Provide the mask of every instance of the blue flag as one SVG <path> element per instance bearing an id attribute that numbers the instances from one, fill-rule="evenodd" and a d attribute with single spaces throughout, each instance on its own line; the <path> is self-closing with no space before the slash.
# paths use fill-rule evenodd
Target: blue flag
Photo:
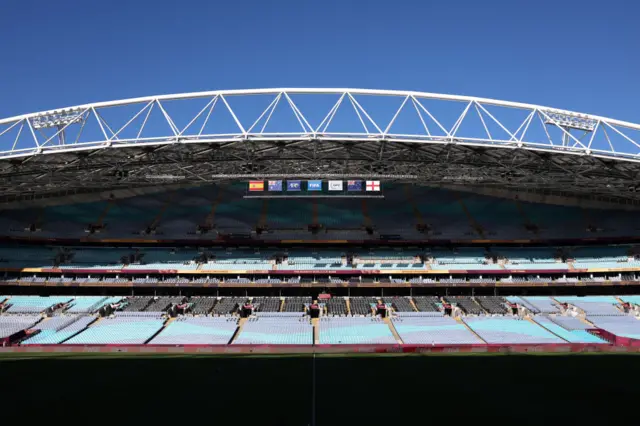
<path id="1" fill-rule="evenodd" d="M 310 180 L 309 182 L 308 180 L 307 190 L 310 191 L 321 191 L 322 189 L 322 181 L 320 180 Z"/>
<path id="2" fill-rule="evenodd" d="M 287 191 L 301 191 L 301 182 L 300 180 L 297 180 L 293 181 L 287 181 Z"/>
<path id="3" fill-rule="evenodd" d="M 362 191 L 362 181 L 358 180 L 349 180 L 347 183 L 347 190 L 350 191 Z"/>
<path id="4" fill-rule="evenodd" d="M 282 191 L 282 181 L 280 180 L 271 180 L 269 181 L 268 182 L 268 190 L 271 191 Z"/>

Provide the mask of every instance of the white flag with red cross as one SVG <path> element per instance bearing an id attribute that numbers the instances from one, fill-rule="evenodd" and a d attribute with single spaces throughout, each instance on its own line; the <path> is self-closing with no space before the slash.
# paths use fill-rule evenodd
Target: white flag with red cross
<path id="1" fill-rule="evenodd" d="M 366 191 L 380 191 L 380 181 L 366 181 Z"/>

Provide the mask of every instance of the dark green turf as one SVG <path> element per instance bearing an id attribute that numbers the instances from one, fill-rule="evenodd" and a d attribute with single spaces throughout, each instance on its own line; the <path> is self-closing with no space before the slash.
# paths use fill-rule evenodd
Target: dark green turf
<path id="1" fill-rule="evenodd" d="M 635 382 L 640 378 L 640 358 L 630 355 L 569 355 L 431 356 L 360 356 L 352 357 L 316 356 L 316 426 L 373 425 L 379 420 L 389 424 L 439 425 L 454 419 L 471 425 L 514 424 L 567 424 L 569 418 L 581 425 L 610 424 L 621 415 L 617 407 L 627 406 L 638 393 Z M 31 425 L 40 420 L 58 419 L 55 424 L 78 423 L 80 413 L 86 412 L 91 424 L 111 419 L 119 424 L 204 424 L 311 425 L 313 357 L 309 356 L 276 357 L 216 356 L 116 356 L 109 358 L 76 355 L 56 357 L 28 356 L 22 359 L 0 358 L 0 372 L 3 415 L 28 412 Z"/>

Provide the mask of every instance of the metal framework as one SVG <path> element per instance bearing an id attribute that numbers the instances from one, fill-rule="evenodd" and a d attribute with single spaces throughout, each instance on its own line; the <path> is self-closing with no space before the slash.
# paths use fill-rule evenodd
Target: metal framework
<path id="1" fill-rule="evenodd" d="M 454 95 L 401 91 L 351 89 L 275 89 L 233 90 L 154 96 L 91 104 L 0 119 L 0 198 L 5 200 L 56 193 L 181 183 L 203 184 L 243 177 L 286 176 L 308 177 L 334 175 L 360 177 L 379 176 L 428 184 L 454 184 L 575 193 L 633 201 L 640 201 L 640 125 L 613 119 L 529 104 Z"/>

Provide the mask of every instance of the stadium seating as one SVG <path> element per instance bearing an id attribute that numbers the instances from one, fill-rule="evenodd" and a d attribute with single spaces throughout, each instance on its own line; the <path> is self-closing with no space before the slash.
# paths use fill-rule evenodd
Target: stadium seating
<path id="1" fill-rule="evenodd" d="M 350 311 L 351 315 L 359 315 L 368 316 L 372 314 L 372 307 L 376 305 L 376 300 L 372 298 L 358 297 L 352 297 L 349 299 Z"/>
<path id="2" fill-rule="evenodd" d="M 282 302 L 280 298 L 270 297 L 259 297 L 257 298 L 253 298 L 251 302 L 256 312 L 279 312 L 281 307 Z"/>
<path id="3" fill-rule="evenodd" d="M 534 308 L 531 310 L 535 313 L 556 313 L 560 312 L 560 308 L 555 301 L 548 297 L 540 296 L 541 297 L 533 296 L 519 298 L 524 302 L 524 306 Z"/>
<path id="4" fill-rule="evenodd" d="M 157 317 L 116 316 L 114 317 L 101 319 L 64 343 L 69 344 L 80 344 L 84 345 L 95 344 L 144 344 L 156 334 L 162 327 L 164 323 L 164 319 Z"/>
<path id="5" fill-rule="evenodd" d="M 621 316 L 626 314 L 615 306 L 620 304 L 613 296 L 587 296 L 585 297 L 556 297 L 555 299 L 562 303 L 567 303 L 575 306 L 582 310 L 587 316 Z"/>
<path id="6" fill-rule="evenodd" d="M 481 340 L 471 332 L 462 324 L 449 317 L 441 316 L 431 316 L 419 315 L 404 316 L 393 319 L 393 324 L 404 344 L 484 344 Z"/>
<path id="7" fill-rule="evenodd" d="M 396 312 L 413 312 L 415 311 L 413 307 L 409 298 L 403 297 L 394 297 L 392 298 L 384 298 L 383 301 L 386 304 L 391 305 Z"/>
<path id="8" fill-rule="evenodd" d="M 123 300 L 122 303 L 123 305 L 120 310 L 124 312 L 136 312 L 143 311 L 152 303 L 153 299 L 149 297 L 130 297 Z"/>
<path id="9" fill-rule="evenodd" d="M 28 329 L 36 323 L 41 320 L 41 316 L 31 315 L 2 315 L 0 318 L 0 338 L 4 338 L 9 337 L 21 331 Z"/>
<path id="10" fill-rule="evenodd" d="M 565 341 L 541 327 L 529 321 L 515 318 L 505 317 L 480 317 L 465 317 L 464 322 L 485 341 L 490 344 L 531 344 L 566 343 Z"/>
<path id="11" fill-rule="evenodd" d="M 263 316 L 248 319 L 239 334 L 233 342 L 235 344 L 288 344 L 309 345 L 313 344 L 313 328 L 308 318 L 293 317 L 287 316 L 264 317 Z"/>
<path id="12" fill-rule="evenodd" d="M 237 328 L 237 319 L 233 318 L 215 317 L 181 317 L 171 322 L 157 335 L 148 343 L 153 344 L 160 344 L 181 345 L 200 344 L 204 345 L 225 344 L 230 342 Z"/>
<path id="13" fill-rule="evenodd" d="M 418 311 L 423 312 L 434 312 L 439 313 L 441 310 L 441 301 L 437 297 L 431 296 L 417 296 L 413 298 Z"/>
<path id="14" fill-rule="evenodd" d="M 322 317 L 319 322 L 319 334 L 320 344 L 395 344 L 397 342 L 388 325 L 379 318 L 345 317 Z"/>
<path id="15" fill-rule="evenodd" d="M 475 297 L 475 301 L 487 312 L 491 314 L 507 314 L 507 309 L 505 305 L 506 301 L 504 298 L 496 296 L 478 296 L 480 297 Z"/>
<path id="16" fill-rule="evenodd" d="M 189 299 L 189 312 L 195 315 L 208 315 L 212 310 L 218 299 L 214 297 L 200 297 L 196 296 Z"/>
<path id="17" fill-rule="evenodd" d="M 343 316 L 347 314 L 347 304 L 345 299 L 341 297 L 333 297 L 323 302 L 326 306 L 328 315 L 332 315 Z"/>
<path id="18" fill-rule="evenodd" d="M 306 306 L 308 306 L 312 301 L 311 297 L 289 297 L 284 299 L 283 312 L 304 312 Z"/>
<path id="19" fill-rule="evenodd" d="M 6 312 L 15 313 L 39 313 L 57 305 L 69 302 L 73 297 L 61 296 L 50 297 L 30 296 L 12 296 L 6 303 L 10 305 Z"/>
<path id="20" fill-rule="evenodd" d="M 115 302 L 111 302 L 108 297 L 98 296 L 76 296 L 71 303 L 71 307 L 65 311 L 68 313 L 91 313 L 96 311 L 106 304 L 109 303 L 117 303 Z"/>
<path id="21" fill-rule="evenodd" d="M 247 298 L 239 298 L 225 297 L 227 298 L 222 298 L 217 302 L 213 308 L 212 313 L 215 315 L 228 315 L 234 313 L 238 308 L 240 306 L 246 302 Z"/>
<path id="22" fill-rule="evenodd" d="M 468 296 L 447 296 L 444 300 L 459 307 L 467 314 L 474 315 L 480 315 L 484 313 L 484 311 L 480 305 L 472 298 Z"/>
<path id="23" fill-rule="evenodd" d="M 588 325 L 575 318 L 570 317 L 538 315 L 534 317 L 534 321 L 546 329 L 569 343 L 607 343 L 605 341 L 587 331 Z M 581 325 L 585 327 L 579 328 Z"/>
<path id="24" fill-rule="evenodd" d="M 586 318 L 597 327 L 610 332 L 618 336 L 636 339 L 640 339 L 640 321 L 635 317 L 626 315 L 628 316 L 590 316 Z"/>
<path id="25" fill-rule="evenodd" d="M 33 328 L 41 331 L 21 343 L 24 345 L 37 345 L 60 344 L 77 334 L 83 330 L 92 323 L 98 319 L 93 316 L 63 316 L 59 317 L 54 317 L 36 324 Z"/>

